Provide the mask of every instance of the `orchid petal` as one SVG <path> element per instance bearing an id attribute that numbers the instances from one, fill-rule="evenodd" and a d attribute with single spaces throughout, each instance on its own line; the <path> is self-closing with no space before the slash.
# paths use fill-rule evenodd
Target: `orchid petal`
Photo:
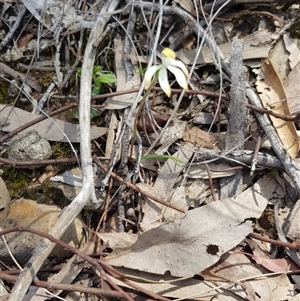
<path id="1" fill-rule="evenodd" d="M 171 64 L 169 65 L 174 66 L 175 66 L 179 68 L 183 71 L 187 78 L 189 76 L 189 72 L 185 65 L 181 61 L 177 60 L 173 60 Z"/>
<path id="2" fill-rule="evenodd" d="M 175 59 L 163 56 L 161 56 L 162 66 L 163 64 L 166 68 L 167 67 L 173 64 L 173 62 Z"/>
<path id="3" fill-rule="evenodd" d="M 173 66 L 168 66 L 168 70 L 174 74 L 178 83 L 183 89 L 187 91 L 188 89 L 187 79 L 185 75 L 182 70 L 178 68 Z"/>
<path id="4" fill-rule="evenodd" d="M 159 78 L 159 83 L 162 89 L 169 98 L 171 95 L 171 91 L 167 75 L 167 71 L 166 67 L 163 66 L 160 70 L 158 80 Z"/>
<path id="5" fill-rule="evenodd" d="M 154 75 L 162 66 L 163 65 L 155 65 L 157 66 L 152 66 L 149 68 L 147 70 L 145 74 L 144 81 L 145 85 L 144 86 L 145 90 L 149 89 L 151 85 L 152 81 L 152 79 Z"/>

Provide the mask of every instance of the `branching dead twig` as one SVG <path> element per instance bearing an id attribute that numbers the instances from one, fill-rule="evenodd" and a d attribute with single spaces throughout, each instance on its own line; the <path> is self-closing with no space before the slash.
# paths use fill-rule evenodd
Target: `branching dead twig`
<path id="1" fill-rule="evenodd" d="M 16 31 L 18 28 L 22 19 L 26 12 L 26 7 L 22 4 L 19 3 L 19 7 L 20 9 L 17 17 L 12 28 L 10 30 L 6 36 L 2 41 L 0 44 L 0 51 L 6 45 L 13 36 Z"/>
<path id="2" fill-rule="evenodd" d="M 93 266 L 96 271 L 100 272 L 109 284 L 124 298 L 129 301 L 134 301 L 128 293 L 123 291 L 120 287 L 111 280 L 111 276 L 115 278 L 119 279 L 125 283 L 157 300 L 164 301 L 169 301 L 169 299 L 162 297 L 147 290 L 143 289 L 135 284 L 127 280 L 124 274 L 122 274 L 106 263 L 102 260 L 99 260 L 94 258 L 58 239 L 47 233 L 41 231 L 28 228 L 14 227 L 16 228 L 7 229 L 3 231 L 0 231 L 0 236 L 8 234 L 13 232 L 22 231 L 32 233 L 43 237 L 62 247 L 67 249 L 75 254 L 79 256 L 88 262 Z M 0 278 L 8 278 L 9 274 L 2 272 L 4 273 L 0 273 Z M 58 287 L 57 285 L 57 289 L 63 289 L 63 286 Z M 48 288 L 51 287 L 51 283 L 48 283 Z M 71 287 L 64 287 L 68 290 Z M 103 290 L 105 295 L 106 290 Z M 42 285 L 44 283 L 38 283 Z M 32 283 L 38 285 L 37 283 Z M 55 287 L 55 284 L 52 286 Z"/>
<path id="3" fill-rule="evenodd" d="M 74 219 L 81 211 L 90 199 L 96 206 L 97 202 L 95 194 L 93 175 L 90 139 L 90 99 L 92 76 L 92 71 L 97 50 L 93 48 L 93 44 L 104 29 L 110 15 L 109 12 L 113 12 L 119 3 L 119 0 L 115 0 L 106 2 L 98 16 L 95 25 L 92 30 L 85 50 L 85 54 L 83 60 L 81 83 L 79 115 L 80 115 L 80 136 L 81 140 L 80 149 L 82 168 L 83 184 L 80 192 L 68 207 L 66 207 L 56 223 L 50 234 L 55 237 L 60 238 L 64 233 Z M 26 293 L 30 284 L 41 266 L 56 244 L 50 243 L 46 240 L 42 239 L 36 248 L 31 258 L 20 275 L 13 289 L 9 301 L 22 300 Z M 105 17 L 100 13 L 108 13 Z"/>

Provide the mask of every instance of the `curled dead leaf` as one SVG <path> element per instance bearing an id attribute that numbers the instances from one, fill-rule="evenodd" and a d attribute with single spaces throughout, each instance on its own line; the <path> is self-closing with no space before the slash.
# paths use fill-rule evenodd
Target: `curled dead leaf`
<path id="1" fill-rule="evenodd" d="M 141 132 L 145 132 L 150 133 L 154 131 L 157 127 L 150 119 L 149 114 L 148 116 L 147 112 L 143 111 L 143 113 L 138 117 L 137 124 L 137 129 Z M 162 126 L 166 123 L 169 118 L 169 116 L 161 113 L 159 113 L 153 110 L 151 110 L 151 113 L 155 121 L 158 126 Z"/>
<path id="2" fill-rule="evenodd" d="M 288 104 L 286 99 L 286 95 L 279 77 L 270 60 L 266 58 L 262 63 L 262 68 L 264 72 L 264 81 L 259 81 L 256 83 L 258 92 L 263 105 L 277 113 L 283 115 L 287 116 L 291 116 Z M 297 155 L 299 151 L 299 142 L 296 129 L 294 123 L 291 121 L 287 121 L 277 118 L 273 116 L 269 116 L 283 144 L 286 148 L 290 156 L 294 159 Z"/>

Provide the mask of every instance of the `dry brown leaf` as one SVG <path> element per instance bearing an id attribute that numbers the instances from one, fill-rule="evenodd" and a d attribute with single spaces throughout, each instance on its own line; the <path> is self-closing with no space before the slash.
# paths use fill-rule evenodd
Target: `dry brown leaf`
<path id="1" fill-rule="evenodd" d="M 191 158 L 195 150 L 195 148 L 192 144 L 188 143 L 187 144 L 180 146 L 179 150 L 171 156 L 178 158 L 182 163 L 176 162 L 173 158 L 169 158 L 163 165 L 155 182 L 154 187 L 161 199 L 166 199 L 172 194 L 174 185 L 177 181 L 178 177 L 188 162 Z"/>
<path id="2" fill-rule="evenodd" d="M 54 141 L 67 142 L 67 138 L 63 135 L 62 130 L 71 142 L 80 142 L 79 131 L 79 124 L 74 124 L 67 122 L 54 118 L 51 119 L 47 119 L 24 130 L 24 132 L 35 130 L 44 138 L 50 141 Z M 41 116 L 39 115 L 33 114 L 18 108 L 13 108 L 5 106 L 0 104 L 1 118 L 5 123 L 2 127 L 2 131 L 6 132 L 10 132 L 31 121 Z M 91 126 L 91 139 L 95 139 L 104 135 L 108 130 L 107 128 Z M 54 120 L 56 124 L 51 121 Z M 56 126 L 58 125 L 61 130 Z"/>
<path id="3" fill-rule="evenodd" d="M 195 145 L 210 149 L 218 149 L 218 147 L 216 147 L 217 140 L 212 134 L 202 130 L 196 127 L 192 127 L 192 128 L 186 130 L 184 134 L 183 139 L 185 142 L 190 142 L 194 144 Z"/>
<path id="4" fill-rule="evenodd" d="M 274 68 L 270 60 L 266 59 L 262 62 L 262 66 L 264 73 L 264 81 L 259 81 L 256 83 L 260 98 L 264 106 L 270 109 L 279 114 L 287 116 L 291 116 L 288 105 L 286 100 L 286 96 L 281 82 L 279 77 Z M 291 157 L 294 159 L 297 155 L 299 151 L 299 142 L 295 126 L 293 122 L 288 122 L 281 119 L 270 116 L 274 126 L 283 144 L 286 148 Z"/>
<path id="5" fill-rule="evenodd" d="M 163 199 L 168 200 L 172 204 L 184 209 L 187 209 L 187 205 L 185 199 L 181 198 L 182 192 L 174 192 L 174 186 L 177 181 L 178 177 L 193 154 L 194 150 L 194 146 L 191 144 L 186 144 L 181 146 L 177 152 L 172 155 L 179 159 L 182 163 L 176 162 L 173 158 L 169 158 L 162 166 L 153 187 L 144 183 L 137 184 L 138 187 L 150 192 L 155 195 Z M 173 220 L 180 213 L 172 209 L 171 212 L 164 206 L 147 198 L 142 208 L 144 215 L 140 226 L 143 231 L 147 231 L 160 225 L 161 223 L 163 212 L 165 217 Z"/>
<path id="6" fill-rule="evenodd" d="M 115 266 L 121 266 L 153 273 L 162 274 L 168 272 L 175 276 L 183 277 L 188 276 L 192 276 L 211 266 L 219 260 L 221 255 L 238 244 L 246 235 L 252 231 L 252 224 L 250 219 L 259 217 L 267 205 L 269 200 L 279 188 L 276 181 L 271 176 L 265 176 L 254 185 L 242 193 L 235 199 L 224 199 L 187 212 L 185 216 L 181 221 L 169 222 L 156 228 L 150 230 L 139 235 L 138 240 L 131 247 L 116 249 L 111 255 L 106 258 L 107 262 Z"/>
<path id="7" fill-rule="evenodd" d="M 230 290 L 235 293 L 241 297 L 245 297 L 245 293 L 247 297 L 246 301 L 247 300 L 256 301 L 273 301 L 272 296 L 272 290 L 268 282 L 268 279 L 256 279 L 245 281 L 246 282 L 238 281 L 244 278 L 256 276 L 261 275 L 261 271 L 244 255 L 239 253 L 233 253 L 215 267 L 207 271 L 208 276 L 209 278 L 211 274 L 216 276 L 215 281 L 220 285 L 223 283 L 222 280 L 225 279 L 229 282 L 237 282 L 242 287 L 243 291 L 241 290 L 239 286 L 233 286 Z M 205 272 L 200 274 L 206 279 Z"/>
<path id="8" fill-rule="evenodd" d="M 140 225 L 139 225 L 142 231 L 147 231 L 160 225 L 161 225 L 162 215 L 163 210 L 165 206 L 145 197 L 145 201 L 142 203 L 142 207 L 143 217 L 141 222 Z M 137 183 L 136 186 L 148 192 L 157 197 L 159 197 L 159 195 L 155 188 L 146 183 Z"/>
<path id="9" fill-rule="evenodd" d="M 292 115 L 296 115 L 296 114 L 300 113 L 300 61 L 295 67 L 283 81 L 284 89 L 286 93 L 288 104 Z"/>
<path id="10" fill-rule="evenodd" d="M 105 243 L 105 247 L 110 247 L 108 248 L 114 249 L 118 247 L 127 247 L 133 244 L 137 239 L 138 235 L 133 233 L 116 233 L 110 232 L 112 233 L 97 233 L 97 236 Z"/>
<path id="11" fill-rule="evenodd" d="M 233 175 L 236 174 L 237 170 L 228 164 L 223 162 L 217 163 L 219 164 L 212 162 L 207 164 L 207 165 L 203 164 L 199 163 L 194 163 L 189 166 L 185 174 L 186 177 L 196 179 L 206 179 L 213 178 L 211 179 L 219 178 L 228 177 Z"/>
<path id="12" fill-rule="evenodd" d="M 192 0 L 174 0 L 174 2 L 178 4 L 180 6 L 186 11 L 192 15 L 195 16 L 197 15 L 195 11 L 194 4 Z"/>
<path id="13" fill-rule="evenodd" d="M 18 48 L 25 49 L 28 43 L 32 38 L 35 35 L 31 34 L 26 34 L 26 35 L 18 40 L 17 45 Z"/>
<path id="14" fill-rule="evenodd" d="M 140 287 L 166 297 L 197 300 L 206 301 L 216 300 L 221 301 L 242 301 L 247 299 L 238 296 L 237 293 L 242 294 L 243 292 L 238 285 L 232 286 L 231 287 L 229 282 L 230 289 L 225 288 L 226 294 L 219 292 L 218 296 L 216 296 L 217 292 L 216 276 L 210 282 L 210 278 L 205 275 L 200 274 L 205 277 L 205 281 L 202 281 L 197 278 L 178 278 L 167 275 L 160 275 L 142 272 L 141 271 L 122 268 L 116 268 L 122 273 L 126 275 L 130 280 Z M 297 294 L 297 285 L 292 285 L 285 273 L 279 276 L 274 276 L 255 281 L 248 280 L 249 284 L 258 294 L 262 292 L 264 297 L 260 298 L 257 294 L 257 301 L 265 300 L 265 296 L 270 297 L 269 293 L 271 289 L 271 300 L 269 297 L 269 301 L 275 301 L 290 300 L 299 301 L 299 299 L 289 299 Z M 258 269 L 246 258 L 243 259 L 235 264 L 236 269 L 232 270 L 229 265 L 226 274 L 230 276 L 236 276 L 235 279 L 239 279 L 246 277 L 257 275 L 262 275 L 263 272 Z M 123 282 L 116 280 L 116 283 L 121 286 L 129 287 Z M 222 275 L 217 272 L 218 277 Z M 223 286 L 224 282 L 219 283 Z M 246 268 L 247 265 L 252 268 Z M 234 268 L 232 263 L 231 267 Z"/>
<path id="15" fill-rule="evenodd" d="M 270 258 L 264 258 L 259 256 L 251 255 L 250 255 L 257 263 L 263 266 L 270 271 L 275 272 L 281 272 L 283 273 L 288 271 L 292 269 L 294 270 L 298 270 L 298 267 L 290 260 L 283 258 L 278 258 L 274 259 Z"/>

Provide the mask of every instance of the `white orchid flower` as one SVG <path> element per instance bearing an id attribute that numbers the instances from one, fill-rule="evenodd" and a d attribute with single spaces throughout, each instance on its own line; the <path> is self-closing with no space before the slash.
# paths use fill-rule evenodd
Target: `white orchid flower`
<path id="1" fill-rule="evenodd" d="M 169 48 L 164 48 L 161 54 L 161 58 L 162 64 L 154 66 L 152 66 L 146 71 L 144 80 L 145 86 L 145 91 L 151 87 L 152 79 L 156 72 L 158 72 L 158 77 L 159 83 L 162 89 L 169 98 L 171 95 L 171 89 L 169 83 L 167 73 L 167 69 L 174 74 L 178 83 L 184 90 L 188 91 L 188 85 L 187 80 L 189 73 L 185 65 L 180 61 L 175 59 L 175 55 L 174 51 Z"/>

